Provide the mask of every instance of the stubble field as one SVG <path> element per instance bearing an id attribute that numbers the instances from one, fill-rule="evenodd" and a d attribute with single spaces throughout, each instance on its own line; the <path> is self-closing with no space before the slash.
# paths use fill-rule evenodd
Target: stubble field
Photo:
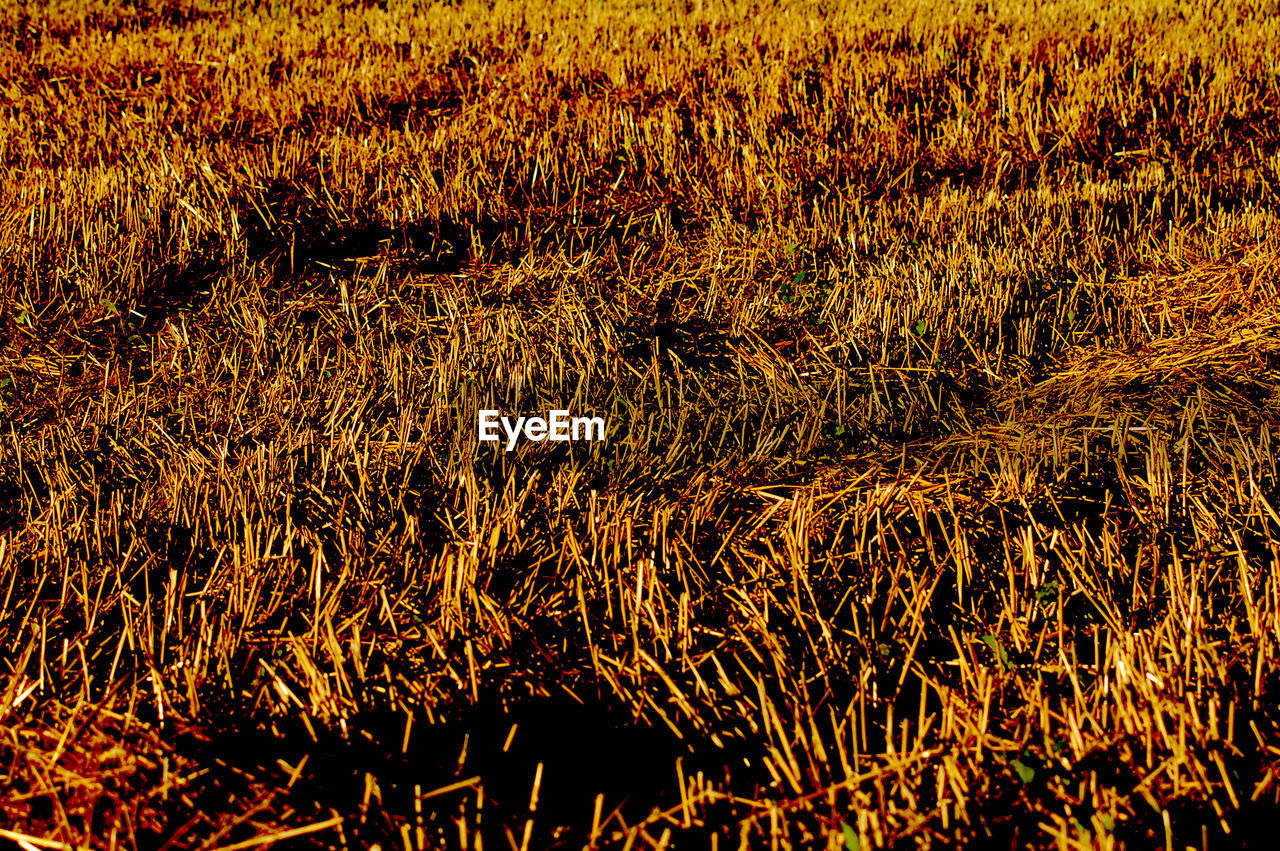
<path id="1" fill-rule="evenodd" d="M 13 0 L 0 13 L 0 836 L 27 848 L 162 849 L 903 848 L 1220 848 L 1246 845 L 1280 803 L 1280 500 L 1275 442 L 1280 400 L 1280 22 L 1267 2 L 616 2 L 245 0 Z M 604 443 L 477 445 L 476 413 L 485 407 L 522 415 L 562 408 L 607 419 Z"/>

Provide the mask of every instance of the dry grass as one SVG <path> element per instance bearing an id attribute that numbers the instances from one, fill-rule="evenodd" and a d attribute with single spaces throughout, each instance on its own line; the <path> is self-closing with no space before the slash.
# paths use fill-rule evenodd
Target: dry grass
<path id="1" fill-rule="evenodd" d="M 818 0 L 475 3 L 195 0 L 14 2 L 0 10 L 0 637 L 0 835 L 25 847 L 494 849 L 552 847 L 1224 847 L 1243 844 L 1280 804 L 1280 529 L 1275 443 L 1280 355 L 1280 25 L 1269 3 L 1129 2 L 858 4 Z M 477 409 L 530 413 L 557 406 L 607 417 L 606 443 L 503 451 L 474 441 Z"/>

